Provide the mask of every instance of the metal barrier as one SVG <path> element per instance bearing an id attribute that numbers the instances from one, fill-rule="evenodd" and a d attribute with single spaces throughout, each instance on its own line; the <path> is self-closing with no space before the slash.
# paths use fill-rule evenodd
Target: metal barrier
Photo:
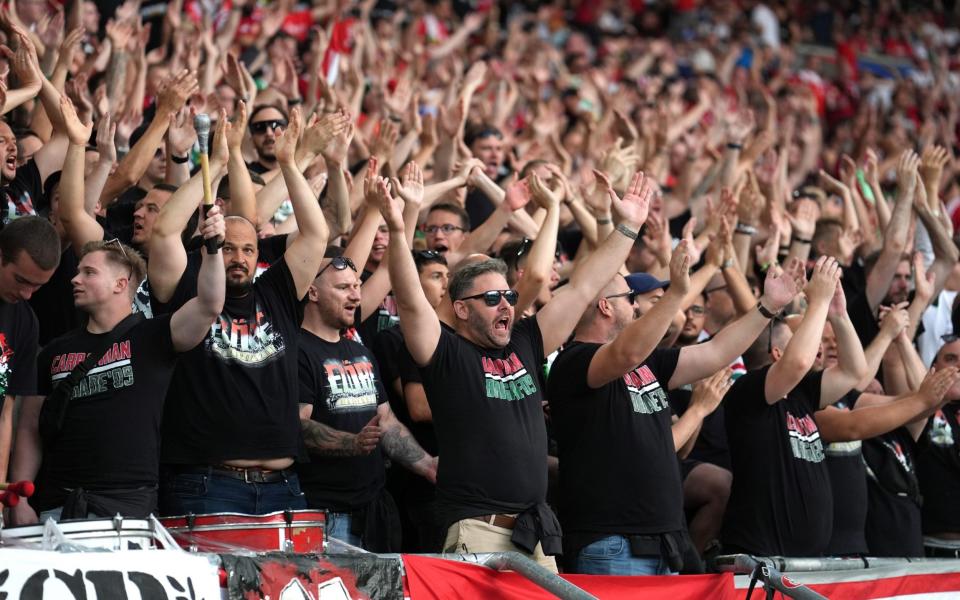
<path id="1" fill-rule="evenodd" d="M 827 600 L 825 597 L 804 586 L 790 580 L 782 574 L 775 564 L 776 559 L 766 558 L 758 558 L 743 554 L 717 557 L 715 564 L 717 570 L 752 576 L 746 595 L 747 600 L 751 597 L 755 584 L 759 581 L 767 591 L 767 597 L 772 598 L 773 591 L 778 591 L 787 597 L 799 600 Z M 857 562 L 861 562 L 857 568 L 863 568 L 862 560 Z"/>
<path id="2" fill-rule="evenodd" d="M 597 600 L 597 598 L 541 566 L 529 558 L 517 552 L 498 552 L 494 553 L 458 554 L 427 554 L 423 555 L 449 560 L 453 560 L 481 565 L 499 571 L 514 571 L 533 583 L 563 600 Z"/>

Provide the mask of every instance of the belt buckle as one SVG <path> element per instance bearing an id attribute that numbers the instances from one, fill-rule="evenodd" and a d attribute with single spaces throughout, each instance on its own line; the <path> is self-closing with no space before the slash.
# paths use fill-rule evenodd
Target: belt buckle
<path id="1" fill-rule="evenodd" d="M 243 470 L 242 469 L 243 473 L 244 482 L 248 484 L 253 483 L 255 483 L 254 482 L 250 480 L 250 473 L 249 469 L 245 468 Z"/>

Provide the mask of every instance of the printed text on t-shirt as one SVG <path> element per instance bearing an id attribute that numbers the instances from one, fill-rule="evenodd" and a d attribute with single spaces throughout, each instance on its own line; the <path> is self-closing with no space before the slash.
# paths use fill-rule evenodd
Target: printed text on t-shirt
<path id="1" fill-rule="evenodd" d="M 641 414 L 653 414 L 664 410 L 668 407 L 667 396 L 656 377 L 647 365 L 643 365 L 625 374 L 623 378 L 627 386 L 634 412 Z"/>
<path id="2" fill-rule="evenodd" d="M 487 397 L 508 401 L 517 401 L 537 393 L 537 388 L 532 376 L 527 371 L 515 352 L 505 359 L 482 357 L 482 365 L 485 377 Z"/>
<path id="3" fill-rule="evenodd" d="M 824 461 L 824 452 L 816 423 L 810 415 L 804 415 L 799 418 L 786 411 L 786 423 L 793 456 L 801 460 L 817 463 Z"/>

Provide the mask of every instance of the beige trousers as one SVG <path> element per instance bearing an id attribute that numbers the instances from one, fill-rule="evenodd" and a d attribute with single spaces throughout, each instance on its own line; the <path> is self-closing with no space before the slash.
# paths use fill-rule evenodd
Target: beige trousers
<path id="1" fill-rule="evenodd" d="M 448 530 L 443 547 L 443 553 L 461 553 L 518 552 L 532 559 L 545 568 L 556 574 L 558 570 L 554 557 L 544 555 L 540 543 L 536 547 L 533 554 L 528 553 L 513 544 L 511 540 L 512 530 L 495 526 L 485 522 L 474 519 L 464 519 L 453 524 Z"/>

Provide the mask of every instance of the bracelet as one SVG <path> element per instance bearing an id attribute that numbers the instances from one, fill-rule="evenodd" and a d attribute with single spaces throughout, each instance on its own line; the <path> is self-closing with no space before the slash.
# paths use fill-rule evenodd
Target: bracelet
<path id="1" fill-rule="evenodd" d="M 172 153 L 170 156 L 171 161 L 176 164 L 183 164 L 189 162 L 189 155 L 183 156 L 178 156 Z"/>
<path id="2" fill-rule="evenodd" d="M 727 149 L 742 151 L 744 146 L 740 143 L 738 143 L 728 142 L 726 145 Z"/>
<path id="3" fill-rule="evenodd" d="M 597 218 L 595 222 L 599 225 L 608 225 L 612 223 L 612 222 L 611 218 Z"/>
<path id="4" fill-rule="evenodd" d="M 792 238 L 792 242 L 794 242 L 804 244 L 812 244 L 812 239 L 808 239 L 797 237 L 799 236 L 795 236 Z"/>
<path id="5" fill-rule="evenodd" d="M 732 268 L 735 264 L 735 260 L 732 258 L 727 258 L 722 264 L 720 268 L 723 270 L 730 268 Z"/>
<path id="6" fill-rule="evenodd" d="M 761 272 L 765 272 L 769 270 L 769 268 L 774 267 L 772 266 L 777 266 L 778 264 L 776 260 L 772 261 L 771 261 L 763 263 L 760 267 Z"/>
<path id="7" fill-rule="evenodd" d="M 777 312 L 777 313 L 772 312 L 762 305 L 762 303 L 758 301 L 757 303 L 757 307 L 762 316 L 763 316 L 767 319 L 774 319 L 781 313 Z"/>
<path id="8" fill-rule="evenodd" d="M 636 241 L 639 237 L 639 233 L 631 230 L 622 223 L 616 226 L 616 230 L 625 236 L 632 240 Z"/>
<path id="9" fill-rule="evenodd" d="M 757 234 L 757 228 L 753 226 L 740 223 L 738 223 L 735 229 L 735 233 L 748 235 L 752 236 Z"/>
<path id="10" fill-rule="evenodd" d="M 289 98 L 287 101 L 288 106 L 294 106 L 299 105 L 303 102 L 301 98 Z"/>

